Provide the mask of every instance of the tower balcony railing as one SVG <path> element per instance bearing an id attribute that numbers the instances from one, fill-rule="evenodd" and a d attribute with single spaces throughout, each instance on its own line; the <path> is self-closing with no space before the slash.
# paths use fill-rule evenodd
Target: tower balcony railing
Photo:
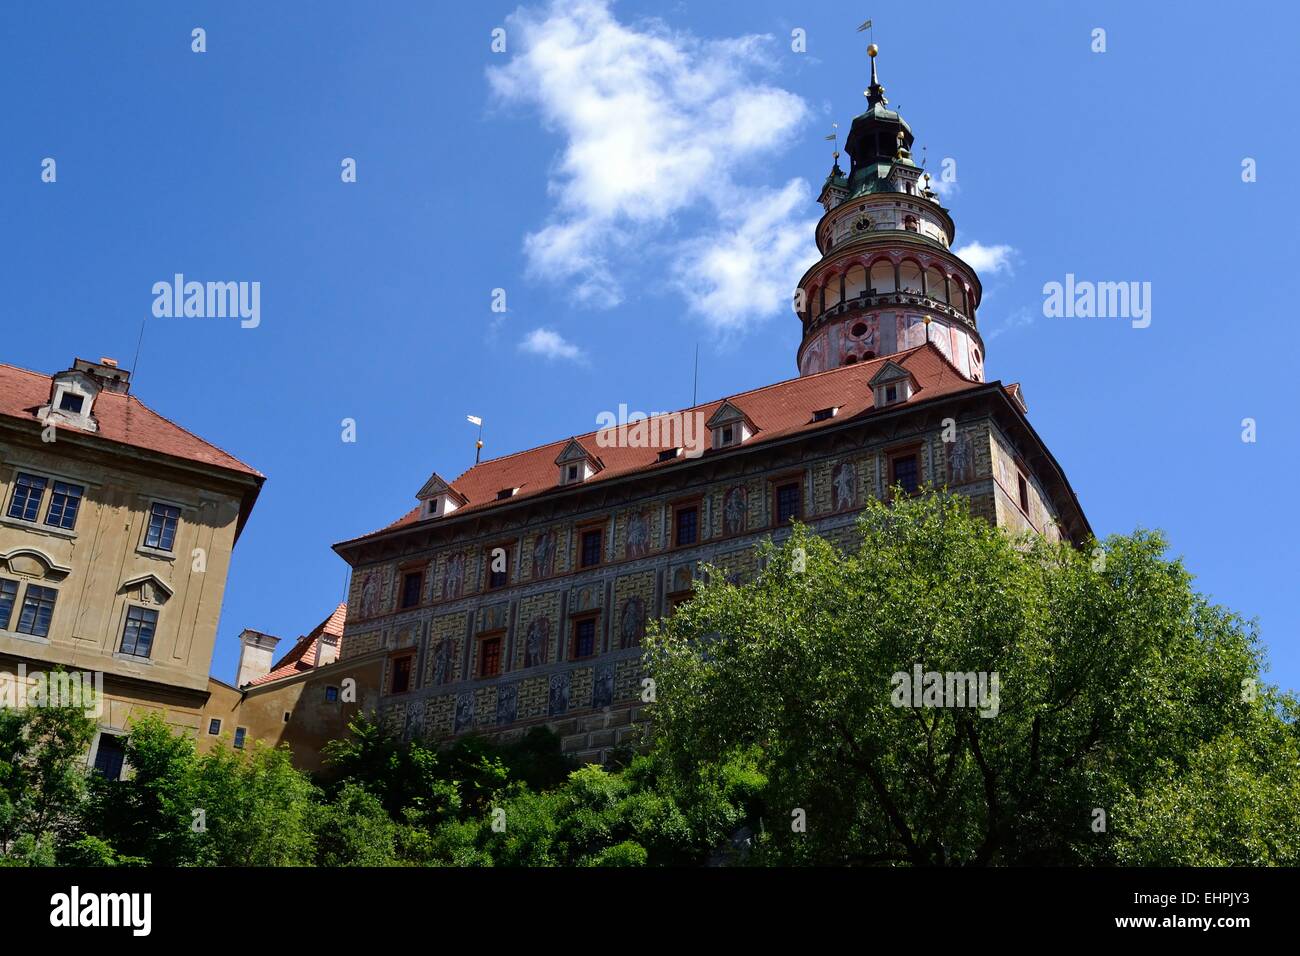
<path id="1" fill-rule="evenodd" d="M 810 330 L 838 317 L 869 308 L 885 308 L 893 306 L 923 310 L 930 314 L 954 319 L 971 330 L 977 329 L 974 320 L 956 307 L 916 290 L 885 292 L 867 290 L 854 297 L 846 299 L 826 309 L 810 321 L 805 317 L 805 329 Z"/>

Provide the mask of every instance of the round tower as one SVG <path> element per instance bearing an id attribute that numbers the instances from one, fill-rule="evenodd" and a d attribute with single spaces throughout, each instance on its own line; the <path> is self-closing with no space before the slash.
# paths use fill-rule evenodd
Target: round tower
<path id="1" fill-rule="evenodd" d="M 796 358 L 802 376 L 932 343 L 965 375 L 983 381 L 984 348 L 975 321 L 981 293 L 979 279 L 970 267 L 950 251 L 956 227 L 929 184 L 929 175 L 912 161 L 913 132 L 897 111 L 890 110 L 877 76 L 875 43 L 867 48 L 871 59 L 871 84 L 865 92 L 868 109 L 854 119 L 845 146 L 851 162 L 847 175 L 839 166 L 839 152 L 818 199 L 827 211 L 816 227 L 816 242 L 823 257 L 801 277 L 794 302 L 804 330 Z"/>

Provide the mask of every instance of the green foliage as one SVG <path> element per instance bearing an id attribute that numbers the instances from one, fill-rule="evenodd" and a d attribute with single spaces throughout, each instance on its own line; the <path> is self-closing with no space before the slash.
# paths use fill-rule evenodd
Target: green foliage
<path id="1" fill-rule="evenodd" d="M 0 708 L 0 863 L 7 865 L 51 865 L 59 846 L 76 838 L 80 812 L 86 793 L 85 754 L 95 734 L 95 723 L 76 707 L 31 707 L 22 709 Z"/>
<path id="2" fill-rule="evenodd" d="M 1242 737 L 1244 749 L 1229 751 L 1250 800 L 1213 802 L 1218 813 L 1254 813 L 1271 838 L 1218 840 L 1218 860 L 1243 862 L 1292 860 L 1298 831 L 1292 780 L 1246 755 L 1280 754 L 1278 741 L 1294 740 L 1294 725 L 1281 718 L 1267 689 L 1253 702 L 1242 701 L 1243 681 L 1258 677 L 1262 656 L 1254 629 L 1196 594 L 1181 563 L 1164 559 L 1165 541 L 1146 532 L 1107 540 L 1102 563 L 1088 553 L 1034 539 L 1015 540 L 970 514 L 963 498 L 933 494 L 869 504 L 860 521 L 862 549 L 847 555 L 801 528 L 780 548 L 768 548 L 766 569 L 752 583 L 733 587 L 714 574 L 689 604 L 647 638 L 648 660 L 657 683 L 656 744 L 679 776 L 725 759 L 739 748 L 754 748 L 768 784 L 760 858 L 768 862 L 933 864 L 1102 863 L 1143 858 L 1133 847 L 1160 832 L 1158 794 L 1177 802 L 1176 781 L 1199 794 L 1224 770 L 1223 740 Z M 996 710 L 893 706 L 892 675 L 923 671 L 998 673 L 1001 682 Z M 1110 834 L 1092 832 L 1094 807 L 1109 814 Z M 791 821 L 796 810 L 805 811 L 807 832 L 797 832 Z"/>
<path id="3" fill-rule="evenodd" d="M 314 858 L 315 789 L 307 778 L 292 766 L 288 750 L 256 746 L 250 753 L 219 747 L 199 756 L 192 738 L 179 735 L 158 716 L 148 716 L 132 725 L 125 754 L 132 772 L 125 780 L 111 781 L 95 778 L 89 818 L 97 835 L 122 854 L 144 858 L 154 865 L 284 866 L 309 864 Z"/>

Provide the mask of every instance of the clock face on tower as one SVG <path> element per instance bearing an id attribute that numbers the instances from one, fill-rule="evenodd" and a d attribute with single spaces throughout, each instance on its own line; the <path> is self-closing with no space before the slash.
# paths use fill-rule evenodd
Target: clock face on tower
<path id="1" fill-rule="evenodd" d="M 860 232 L 870 229 L 872 224 L 871 220 L 865 216 L 860 216 L 853 222 L 853 227 L 855 231 Z"/>

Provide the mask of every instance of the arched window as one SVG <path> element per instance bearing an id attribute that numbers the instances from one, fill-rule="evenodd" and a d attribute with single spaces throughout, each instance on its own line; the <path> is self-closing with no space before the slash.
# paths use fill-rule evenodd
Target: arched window
<path id="1" fill-rule="evenodd" d="M 870 271 L 870 286 L 877 293 L 887 293 L 895 291 L 895 277 L 893 264 L 887 258 L 874 262 Z"/>
<path id="2" fill-rule="evenodd" d="M 920 293 L 922 289 L 922 276 L 919 264 L 905 260 L 900 264 L 899 273 L 900 291 Z"/>
<path id="3" fill-rule="evenodd" d="M 855 265 L 850 267 L 845 276 L 845 300 L 855 299 L 866 290 L 866 269 L 860 265 Z"/>
<path id="4" fill-rule="evenodd" d="M 926 270 L 926 286 L 928 296 L 940 302 L 948 303 L 945 276 L 937 269 L 932 267 Z"/>
<path id="5" fill-rule="evenodd" d="M 832 308 L 840 302 L 840 276 L 836 275 L 828 278 L 826 283 L 824 305 L 824 311 Z"/>

